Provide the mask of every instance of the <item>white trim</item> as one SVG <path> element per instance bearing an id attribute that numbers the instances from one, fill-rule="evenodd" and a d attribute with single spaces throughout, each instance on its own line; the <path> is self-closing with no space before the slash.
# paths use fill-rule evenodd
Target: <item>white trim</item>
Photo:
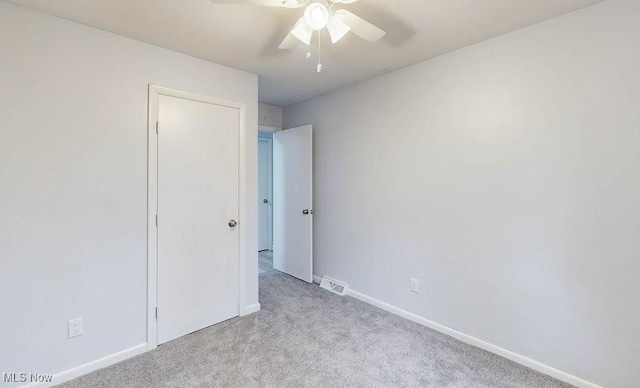
<path id="1" fill-rule="evenodd" d="M 314 205 L 313 198 L 314 200 L 313 192 L 314 194 L 313 183 L 314 179 L 313 178 L 313 136 L 313 125 L 306 125 L 309 129 L 311 134 L 309 154 L 311 156 L 310 165 L 310 188 L 309 209 L 311 210 L 310 241 L 310 250 L 311 266 L 309 275 L 313 284 L 314 251 L 313 247 L 314 245 L 314 223 L 315 217 L 313 216 L 314 212 Z"/>
<path id="2" fill-rule="evenodd" d="M 159 92 L 155 86 L 149 84 L 148 127 L 148 181 L 147 185 L 148 195 L 147 260 L 148 264 L 147 277 L 147 350 L 151 350 L 157 347 L 157 323 L 155 320 L 155 310 L 157 306 L 157 233 L 152 233 L 155 229 L 157 202 L 157 181 L 158 139 L 155 128 L 158 117 Z"/>
<path id="3" fill-rule="evenodd" d="M 247 147 L 246 138 L 246 104 L 242 103 L 232 102 L 231 105 L 239 109 L 239 203 L 239 241 L 238 272 L 239 280 L 238 284 L 239 290 L 239 297 L 238 314 L 246 310 L 246 265 L 248 257 L 247 254 L 247 230 L 248 220 L 246 215 L 247 193 L 247 158 L 246 151 Z M 219 103 L 224 100 L 215 99 Z"/>
<path id="4" fill-rule="evenodd" d="M 257 304 L 250 305 L 245 308 L 245 310 L 240 312 L 240 316 L 244 316 L 260 311 L 261 307 L 260 303 L 255 303 Z"/>
<path id="5" fill-rule="evenodd" d="M 147 351 L 147 344 L 144 343 L 130 348 L 78 366 L 53 375 L 51 382 L 41 383 L 36 382 L 24 385 L 22 388 L 27 388 L 36 387 L 40 388 L 45 387 L 50 387 L 67 382 L 81 376 L 97 370 L 114 364 L 144 353 Z"/>
<path id="6" fill-rule="evenodd" d="M 348 288 L 347 295 L 409 320 L 450 336 L 462 342 L 485 350 L 505 358 L 559 380 L 580 388 L 603 388 L 598 385 L 572 375 L 526 357 L 487 342 L 472 336 L 427 319 L 394 306 Z M 314 276 L 314 281 L 321 278 Z"/>
<path id="7" fill-rule="evenodd" d="M 279 131 L 283 129 L 282 128 L 270 126 L 263 125 L 259 124 L 258 126 L 258 130 L 264 132 L 274 133 Z"/>
<path id="8" fill-rule="evenodd" d="M 247 238 L 246 233 L 247 218 L 246 213 L 246 115 L 246 104 L 166 88 L 150 84 L 149 89 L 148 122 L 148 220 L 147 237 L 148 241 L 147 250 L 148 271 L 147 310 L 147 350 L 151 350 L 157 347 L 157 322 L 155 318 L 155 310 L 157 306 L 157 234 L 150 231 L 156 231 L 157 187 L 157 156 L 158 138 L 156 132 L 156 123 L 158 119 L 158 104 L 160 95 L 180 98 L 223 106 L 238 109 L 239 117 L 239 190 L 238 223 L 239 227 L 238 284 L 238 315 L 246 311 L 246 267 L 247 255 L 246 242 Z"/>

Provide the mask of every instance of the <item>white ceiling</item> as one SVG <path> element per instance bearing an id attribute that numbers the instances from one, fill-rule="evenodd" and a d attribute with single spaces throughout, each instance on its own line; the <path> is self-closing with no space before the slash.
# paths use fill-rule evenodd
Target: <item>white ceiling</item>
<path id="1" fill-rule="evenodd" d="M 305 59 L 306 47 L 301 42 L 294 50 L 282 51 L 276 48 L 301 15 L 304 9 L 231 5 L 216 5 L 207 0 L 6 0 L 11 2 L 159 46 L 254 73 L 259 75 L 259 100 L 283 107 L 383 73 L 401 68 L 576 9 L 602 1 L 598 0 L 361 0 L 356 3 L 338 7 L 347 9 L 387 31 L 387 35 L 377 43 L 370 44 L 351 34 L 332 46 L 327 36 L 323 36 L 322 53 L 323 73 L 315 73 L 317 46 L 312 46 L 313 58 Z"/>

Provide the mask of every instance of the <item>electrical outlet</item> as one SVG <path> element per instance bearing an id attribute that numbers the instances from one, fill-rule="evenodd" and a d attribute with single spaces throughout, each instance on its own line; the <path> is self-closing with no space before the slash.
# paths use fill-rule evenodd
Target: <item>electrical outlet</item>
<path id="1" fill-rule="evenodd" d="M 68 323 L 68 337 L 71 338 L 78 336 L 83 334 L 83 319 L 81 318 L 76 318 L 78 319 L 69 320 Z"/>
<path id="2" fill-rule="evenodd" d="M 419 280 L 415 278 L 411 278 L 410 281 L 410 290 L 413 292 L 418 293 L 419 291 Z"/>

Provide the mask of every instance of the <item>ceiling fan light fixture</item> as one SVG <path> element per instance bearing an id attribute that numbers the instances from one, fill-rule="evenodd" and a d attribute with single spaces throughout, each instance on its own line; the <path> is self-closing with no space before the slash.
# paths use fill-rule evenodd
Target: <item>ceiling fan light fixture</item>
<path id="1" fill-rule="evenodd" d="M 302 17 L 297 23 L 290 33 L 292 35 L 305 44 L 308 45 L 310 44 L 313 31 L 306 23 Z"/>
<path id="2" fill-rule="evenodd" d="M 301 0 L 282 0 L 282 4 L 284 7 L 291 8 L 296 8 L 304 6 L 304 2 Z"/>
<path id="3" fill-rule="evenodd" d="M 349 26 L 344 23 L 340 17 L 333 15 L 329 20 L 327 25 L 327 29 L 330 35 L 332 43 L 335 44 L 345 36 L 351 29 Z"/>
<path id="4" fill-rule="evenodd" d="M 321 30 L 326 27 L 330 17 L 330 13 L 328 9 L 324 4 L 320 3 L 311 3 L 305 10 L 304 14 L 304 18 L 308 26 L 315 30 Z"/>

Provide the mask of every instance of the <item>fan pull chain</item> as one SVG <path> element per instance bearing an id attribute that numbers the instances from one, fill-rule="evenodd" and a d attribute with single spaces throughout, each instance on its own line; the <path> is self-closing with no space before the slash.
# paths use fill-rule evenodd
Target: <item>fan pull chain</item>
<path id="1" fill-rule="evenodd" d="M 322 72 L 322 67 L 320 53 L 321 52 L 320 45 L 320 36 L 321 34 L 319 30 L 318 35 L 318 59 L 317 72 L 320 73 Z"/>
<path id="2" fill-rule="evenodd" d="M 310 32 L 308 48 L 306 55 L 306 57 L 308 60 L 311 56 L 310 48 L 311 44 L 311 40 L 313 32 Z"/>

